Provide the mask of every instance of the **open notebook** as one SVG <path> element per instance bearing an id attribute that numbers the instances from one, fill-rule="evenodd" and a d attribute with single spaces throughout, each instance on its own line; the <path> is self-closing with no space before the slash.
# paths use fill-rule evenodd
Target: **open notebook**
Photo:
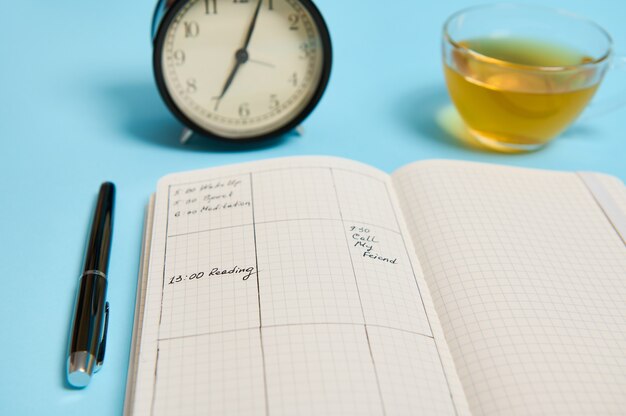
<path id="1" fill-rule="evenodd" d="M 626 189 L 619 180 L 602 174 L 553 172 L 453 161 L 418 161 L 390 175 L 357 162 L 327 157 L 304 157 L 273 160 L 169 175 L 160 180 L 148 213 L 125 411 L 134 415 L 408 415 L 623 414 L 626 404 Z"/>

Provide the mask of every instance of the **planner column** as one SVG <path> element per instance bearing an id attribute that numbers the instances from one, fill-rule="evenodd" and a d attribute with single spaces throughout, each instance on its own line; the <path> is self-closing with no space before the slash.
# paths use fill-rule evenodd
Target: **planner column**
<path id="1" fill-rule="evenodd" d="M 389 182 L 355 172 L 333 169 L 332 173 L 341 214 L 345 245 L 351 259 L 355 281 L 359 291 L 364 322 L 363 331 L 369 347 L 382 401 L 386 414 L 408 414 L 413 409 L 421 409 L 424 414 L 454 414 L 455 410 L 437 348 L 430 327 L 429 320 L 422 303 L 420 289 L 417 284 L 416 273 L 421 273 L 419 266 L 411 263 L 408 250 L 393 205 Z"/>
<path id="2" fill-rule="evenodd" d="M 241 175 L 170 187 L 165 269 L 163 279 L 162 312 L 159 329 L 156 394 L 160 401 L 153 407 L 165 413 L 250 414 L 265 408 L 262 348 L 259 329 L 260 325 L 254 224 L 250 175 Z"/>
<path id="3" fill-rule="evenodd" d="M 363 317 L 355 284 L 349 255 L 346 251 L 340 216 L 329 168 L 295 166 L 290 168 L 253 173 L 254 189 L 254 202 L 258 249 L 260 291 L 263 341 L 267 374 L 268 409 L 271 416 L 311 415 L 379 415 L 383 414 L 368 348 L 363 338 Z"/>

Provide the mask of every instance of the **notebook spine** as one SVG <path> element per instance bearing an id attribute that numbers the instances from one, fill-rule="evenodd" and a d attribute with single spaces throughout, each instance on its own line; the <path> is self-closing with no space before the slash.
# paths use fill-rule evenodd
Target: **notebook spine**
<path id="1" fill-rule="evenodd" d="M 139 352 L 139 343 L 141 339 L 142 326 L 143 322 L 143 310 L 147 280 L 149 257 L 151 243 L 155 200 L 155 196 L 153 193 L 147 206 L 144 224 L 144 232 L 142 244 L 140 264 L 137 288 L 134 319 L 129 364 L 127 379 L 126 394 L 123 414 L 127 416 L 133 414 L 133 411 L 136 382 L 136 374 Z"/>

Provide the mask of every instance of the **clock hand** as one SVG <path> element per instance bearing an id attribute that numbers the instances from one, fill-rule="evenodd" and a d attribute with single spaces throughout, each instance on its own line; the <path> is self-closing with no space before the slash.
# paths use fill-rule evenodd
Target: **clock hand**
<path id="1" fill-rule="evenodd" d="M 246 39 L 242 48 L 240 48 L 246 51 L 252 36 L 256 23 L 262 3 L 262 0 L 259 0 L 257 4 L 255 12 L 249 27 L 248 30 L 247 34 Z"/>
<path id="2" fill-rule="evenodd" d="M 235 56 L 236 62 L 234 67 L 226 81 L 221 93 L 218 97 L 214 97 L 216 100 L 215 111 L 217 111 L 220 102 L 228 90 L 237 72 L 242 64 L 248 61 L 248 55 L 247 48 L 251 39 L 262 4 L 262 0 L 259 0 L 256 7 L 255 12 L 247 31 L 246 38 L 242 47 L 235 52 Z"/>
<path id="3" fill-rule="evenodd" d="M 258 64 L 264 66 L 272 68 L 275 68 L 275 65 L 271 63 L 259 60 L 252 59 L 248 59 L 249 62 Z"/>
<path id="4" fill-rule="evenodd" d="M 247 62 L 248 58 L 248 52 L 240 48 L 235 55 L 236 62 L 232 70 L 225 83 L 220 95 L 213 98 L 216 99 L 215 111 L 217 111 L 220 102 L 228 90 L 234 79 L 236 74 L 243 63 Z"/>

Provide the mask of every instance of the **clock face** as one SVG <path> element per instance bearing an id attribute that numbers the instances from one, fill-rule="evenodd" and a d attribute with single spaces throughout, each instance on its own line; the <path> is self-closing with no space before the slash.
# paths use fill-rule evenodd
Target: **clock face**
<path id="1" fill-rule="evenodd" d="M 325 24 L 316 8 L 307 0 L 187 0 L 176 3 L 166 16 L 159 30 L 155 45 L 155 72 L 160 91 L 169 107 L 179 118 L 193 129 L 209 135 L 232 139 L 249 139 L 275 135 L 295 126 L 311 111 L 321 96 L 328 80 L 330 65 L 330 42 Z"/>

